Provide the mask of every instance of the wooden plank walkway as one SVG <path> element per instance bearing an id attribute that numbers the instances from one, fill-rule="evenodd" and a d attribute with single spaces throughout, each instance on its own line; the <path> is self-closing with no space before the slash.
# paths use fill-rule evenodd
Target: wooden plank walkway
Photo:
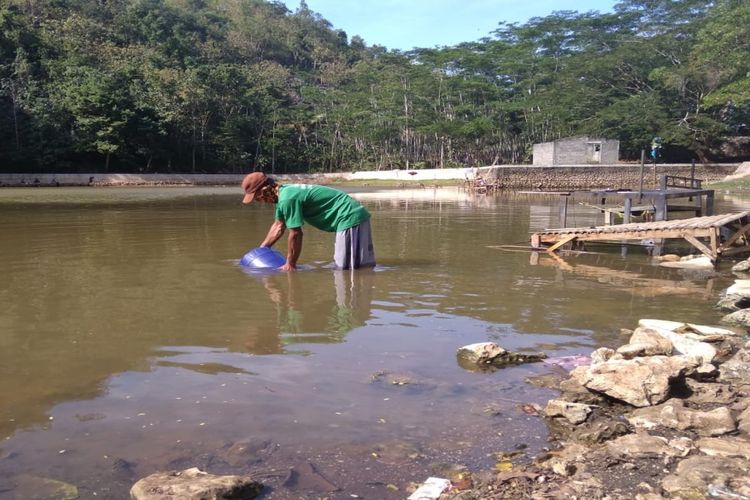
<path id="1" fill-rule="evenodd" d="M 565 244 L 586 241 L 615 241 L 653 239 L 669 239 L 679 238 L 684 239 L 716 263 L 721 256 L 731 255 L 750 251 L 750 241 L 748 235 L 750 231 L 750 210 L 738 213 L 725 214 L 674 220 L 589 227 L 550 229 L 532 234 L 531 243 L 532 248 L 543 248 L 549 252 L 553 252 Z"/>

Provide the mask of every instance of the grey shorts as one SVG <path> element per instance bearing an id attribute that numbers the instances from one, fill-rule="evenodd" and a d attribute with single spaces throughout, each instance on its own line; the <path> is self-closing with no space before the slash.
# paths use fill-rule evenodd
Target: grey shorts
<path id="1" fill-rule="evenodd" d="M 370 267 L 375 266 L 375 257 L 371 234 L 370 220 L 368 219 L 360 224 L 351 228 L 336 233 L 334 257 L 334 261 L 337 267 L 341 269 L 355 269 L 361 267 Z"/>

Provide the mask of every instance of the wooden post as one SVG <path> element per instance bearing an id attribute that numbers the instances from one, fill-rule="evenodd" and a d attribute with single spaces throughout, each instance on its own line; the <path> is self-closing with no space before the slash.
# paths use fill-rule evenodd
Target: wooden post
<path id="1" fill-rule="evenodd" d="M 567 223 L 568 195 L 561 195 L 561 198 L 559 210 L 560 228 L 565 228 Z"/>
<path id="2" fill-rule="evenodd" d="M 631 222 L 632 201 L 632 197 L 625 197 L 624 201 L 623 220 L 623 224 L 627 224 Z"/>
<path id="3" fill-rule="evenodd" d="M 531 239 L 531 244 L 532 248 L 541 248 L 541 239 L 538 233 L 533 233 Z"/>
<path id="4" fill-rule="evenodd" d="M 695 159 L 692 159 L 691 164 L 691 188 L 695 188 L 694 184 L 695 176 Z"/>
<path id="5" fill-rule="evenodd" d="M 641 150 L 640 172 L 639 179 L 640 179 L 639 184 L 639 202 L 642 198 L 642 196 L 644 176 L 645 154 L 645 150 Z"/>
<path id="6" fill-rule="evenodd" d="M 668 217 L 667 214 L 667 199 L 665 195 L 660 195 L 655 197 L 655 214 L 654 221 L 666 221 Z"/>

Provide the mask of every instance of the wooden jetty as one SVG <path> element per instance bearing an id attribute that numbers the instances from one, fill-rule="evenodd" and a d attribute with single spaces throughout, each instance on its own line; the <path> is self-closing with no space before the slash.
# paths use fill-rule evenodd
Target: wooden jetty
<path id="1" fill-rule="evenodd" d="M 622 223 L 631 223 L 631 215 L 642 214 L 650 214 L 651 219 L 657 221 L 666 221 L 670 212 L 684 211 L 693 212 L 695 216 L 713 215 L 714 205 L 714 191 L 702 188 L 702 181 L 698 179 L 668 175 L 663 175 L 660 179 L 658 189 L 631 191 L 632 190 L 611 192 L 605 191 L 591 191 L 592 195 L 601 199 L 601 205 L 604 205 L 607 196 L 613 194 L 621 196 L 624 200 L 624 206 L 615 210 L 618 215 L 622 217 Z M 613 210 L 605 211 L 605 223 L 615 223 L 611 217 Z M 684 204 L 669 204 L 670 200 L 681 200 L 689 200 Z M 644 205 L 636 205 L 645 201 L 648 202 Z"/>
<path id="2" fill-rule="evenodd" d="M 553 252 L 564 245 L 588 241 L 616 241 L 658 239 L 684 239 L 709 258 L 715 264 L 721 257 L 750 251 L 750 210 L 739 213 L 715 215 L 672 220 L 588 227 L 549 229 L 531 234 L 531 247 Z"/>

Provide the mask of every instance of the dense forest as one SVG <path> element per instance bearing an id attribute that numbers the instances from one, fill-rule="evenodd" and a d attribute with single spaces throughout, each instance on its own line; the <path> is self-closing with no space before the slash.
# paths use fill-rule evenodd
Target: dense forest
<path id="1" fill-rule="evenodd" d="M 504 22 L 498 9 L 498 28 L 481 40 L 452 46 L 399 51 L 372 44 L 335 28 L 302 1 L 293 13 L 282 2 L 261 0 L 0 0 L 0 172 L 153 172 L 238 173 L 258 169 L 277 173 L 399 168 L 432 168 L 530 162 L 532 144 L 578 135 L 619 139 L 621 158 L 637 160 L 655 136 L 662 137 L 664 161 L 750 159 L 750 3 L 746 0 L 621 0 L 612 13 L 560 11 L 522 24 Z"/>

